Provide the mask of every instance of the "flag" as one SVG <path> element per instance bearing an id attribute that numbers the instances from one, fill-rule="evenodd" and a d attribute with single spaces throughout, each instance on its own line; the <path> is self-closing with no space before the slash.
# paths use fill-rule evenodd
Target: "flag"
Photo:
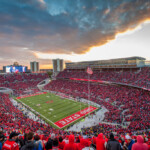
<path id="1" fill-rule="evenodd" d="M 87 69 L 87 73 L 89 74 L 93 74 L 93 72 L 91 68 L 89 66 Z"/>

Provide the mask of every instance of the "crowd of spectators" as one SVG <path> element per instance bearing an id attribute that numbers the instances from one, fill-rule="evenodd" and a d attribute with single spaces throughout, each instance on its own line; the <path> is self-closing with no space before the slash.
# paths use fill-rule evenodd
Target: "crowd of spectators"
<path id="1" fill-rule="evenodd" d="M 103 106 L 109 110 L 105 114 L 104 122 L 105 121 L 106 122 L 115 123 L 123 125 L 125 123 L 129 123 L 128 128 L 123 130 L 118 128 L 117 132 L 124 132 L 122 131 L 126 130 L 129 132 L 140 130 L 145 130 L 150 128 L 150 93 L 147 91 L 128 87 L 111 85 L 105 85 L 90 83 L 90 85 L 86 82 L 73 81 L 65 80 L 55 80 L 50 83 L 50 84 L 46 85 L 45 89 L 61 93 L 65 93 L 66 95 L 71 96 L 77 98 L 82 98 L 87 99 L 100 105 Z"/>
<path id="2" fill-rule="evenodd" d="M 22 95 L 26 93 L 24 92 L 28 92 L 32 91 L 34 93 L 39 92 L 38 87 L 37 89 L 37 84 L 43 80 L 47 78 L 48 78 L 48 74 L 46 73 L 22 73 L 18 74 L 14 73 L 15 74 L 0 74 L 0 87 L 5 87 L 9 88 L 13 90 L 13 94 L 16 96 Z"/>
<path id="3" fill-rule="evenodd" d="M 93 149 L 106 150 L 135 150 L 140 147 L 140 150 L 148 150 L 148 144 L 150 150 L 150 133 L 148 130 L 150 127 L 150 93 L 147 91 L 129 87 L 123 86 L 107 85 L 85 82 L 73 81 L 61 79 L 57 79 L 45 86 L 45 89 L 76 98 L 84 98 L 103 106 L 108 110 L 105 115 L 104 121 L 110 123 L 115 123 L 116 125 L 112 125 L 99 123 L 97 126 L 82 129 L 80 133 L 56 129 L 45 123 L 41 123 L 30 119 L 12 104 L 9 98 L 9 95 L 4 94 L 0 94 L 0 150 L 7 150 L 12 148 L 14 150 L 31 150 L 35 149 L 40 150 L 60 149 L 69 150 Z M 3 75 L 0 75 L 0 87 L 7 87 L 13 89 L 16 96 L 23 95 L 25 91 L 33 89 L 35 93 L 38 92 L 36 85 L 49 76 L 46 74 L 7 74 Z M 98 80 L 103 80 L 107 81 L 107 78 L 111 78 L 111 75 L 115 74 L 109 81 L 119 82 L 131 84 L 135 84 L 135 78 L 138 82 L 136 84 L 139 86 L 147 87 L 147 81 L 149 81 L 149 69 L 145 68 L 146 69 L 135 72 L 126 72 L 126 74 L 121 72 L 115 73 L 113 71 L 107 74 L 106 72 L 102 74 L 96 70 L 90 77 L 91 79 Z M 79 72 L 75 71 L 66 70 L 59 74 L 57 78 L 88 78 L 88 74 L 82 71 L 80 76 Z M 125 78 L 131 78 L 125 81 Z M 142 77 L 141 71 L 144 75 Z"/>
<path id="4" fill-rule="evenodd" d="M 124 135 L 116 136 L 112 133 L 111 132 L 108 136 L 102 133 L 99 133 L 98 136 L 89 136 L 78 134 L 73 134 L 73 133 L 61 135 L 57 135 L 54 133 L 52 133 L 46 138 L 38 134 L 32 132 L 24 133 L 26 134 L 21 134 L 18 132 L 14 131 L 9 134 L 8 138 L 4 135 L 2 131 L 0 131 L 0 150 L 90 150 L 96 150 L 94 149 L 101 150 L 149 150 L 150 148 L 150 139 L 149 137 L 145 135 L 131 136 L 128 134 Z"/>
<path id="5" fill-rule="evenodd" d="M 47 135 L 51 132 L 60 133 L 58 132 L 62 133 L 64 131 L 58 130 L 56 129 L 51 127 L 51 126 L 47 124 L 39 123 L 39 121 L 34 121 L 26 116 L 18 109 L 12 104 L 9 98 L 9 95 L 4 94 L 0 94 L 0 127 L 2 127 L 6 132 L 6 137 L 11 131 L 16 130 L 17 130 L 23 133 L 30 131 L 37 132 L 42 132 L 42 134 Z"/>
<path id="6" fill-rule="evenodd" d="M 90 79 L 97 80 L 109 81 L 119 83 L 129 84 L 131 85 L 140 87 L 150 89 L 150 67 L 144 67 L 140 69 L 123 69 L 125 70 L 119 69 L 106 69 L 102 71 L 98 70 L 93 70 L 93 74 L 91 76 L 90 74 Z M 62 72 L 58 74 L 57 78 L 76 78 L 85 79 L 89 79 L 89 77 L 86 71 L 87 70 L 75 70 L 67 69 Z"/>

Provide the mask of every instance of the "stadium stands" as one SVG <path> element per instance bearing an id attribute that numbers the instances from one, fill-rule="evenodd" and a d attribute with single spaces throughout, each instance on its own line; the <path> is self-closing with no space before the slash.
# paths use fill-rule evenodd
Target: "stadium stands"
<path id="1" fill-rule="evenodd" d="M 48 75 L 44 73 L 32 74 L 28 74 L 22 73 L 24 74 L 4 74 L 0 75 L 0 87 L 8 87 L 12 89 L 14 93 L 15 96 L 19 96 L 20 95 L 25 94 L 25 92 L 33 90 L 31 91 L 33 92 L 39 92 L 39 89 L 37 88 L 37 84 L 43 80 L 49 77 L 48 76 Z"/>
<path id="2" fill-rule="evenodd" d="M 113 82 L 126 84 L 134 86 L 136 86 L 144 88 L 150 89 L 150 68 L 149 68 L 143 67 L 145 68 L 141 68 L 141 70 L 133 69 L 127 69 L 124 71 L 122 71 L 122 69 L 115 71 L 117 70 L 107 69 L 104 71 L 102 71 L 94 70 L 92 75 L 90 75 L 90 79 L 97 80 L 108 81 Z M 76 70 L 66 69 L 57 76 L 57 78 L 72 78 L 87 79 L 89 78 L 88 75 L 85 70 Z"/>
<path id="3" fill-rule="evenodd" d="M 20 139 L 25 133 L 29 134 L 32 130 L 36 135 L 40 129 L 39 137 L 43 142 L 42 149 L 66 149 L 73 145 L 76 149 L 80 149 L 91 146 L 96 147 L 97 137 L 99 133 L 104 133 L 105 146 L 107 147 L 108 138 L 110 133 L 112 132 L 116 134 L 115 139 L 120 142 L 122 148 L 126 140 L 125 136 L 128 132 L 133 140 L 137 138 L 133 135 L 144 134 L 144 139 L 146 143 L 150 145 L 150 134 L 148 129 L 150 128 L 150 94 L 148 91 L 131 87 L 114 85 L 108 85 L 95 83 L 91 83 L 79 81 L 72 81 L 68 78 L 77 78 L 88 79 L 88 75 L 85 71 L 71 70 L 66 70 L 57 75 L 57 79 L 51 82 L 47 85 L 45 87 L 46 90 L 54 91 L 58 93 L 62 93 L 67 96 L 71 96 L 75 98 L 83 98 L 88 99 L 99 104 L 103 106 L 109 110 L 109 112 L 106 112 L 104 120 L 105 122 L 119 124 L 117 125 L 112 125 L 100 123 L 98 125 L 88 128 L 83 128 L 81 133 L 69 132 L 65 131 L 56 129 L 47 124 L 40 123 L 40 122 L 31 120 L 12 104 L 9 98 L 9 95 L 4 94 L 0 94 L 0 126 L 2 131 L 0 131 L 0 135 L 4 135 L 8 138 L 11 132 L 14 131 L 21 133 Z M 128 84 L 145 88 L 150 88 L 150 68 L 142 68 L 141 70 L 131 71 L 112 71 L 95 71 L 91 76 L 90 74 L 90 79 L 97 80 L 101 80 Z M 0 87 L 8 87 L 13 89 L 15 96 L 23 95 L 25 91 L 32 90 L 32 92 L 39 92 L 36 86 L 40 82 L 45 79 L 48 78 L 48 74 L 7 74 L 3 75 L 0 75 Z M 58 140 L 61 135 L 62 139 L 59 142 Z M 76 142 L 73 144 L 71 142 L 72 140 Z M 53 132 L 54 138 L 52 139 L 52 134 Z M 23 145 L 20 145 L 20 150 Z M 90 89 L 90 95 L 89 92 L 89 87 Z M 62 145 L 62 141 L 64 141 Z"/>
<path id="4" fill-rule="evenodd" d="M 53 132 L 58 133 L 61 131 L 56 129 L 55 129 L 50 126 L 47 124 L 42 124 L 37 121 L 34 121 L 26 117 L 20 110 L 16 109 L 14 105 L 11 102 L 9 98 L 9 95 L 4 94 L 0 94 L 0 127 L 7 131 L 6 134 L 7 135 L 8 133 L 8 136 L 10 132 L 14 130 L 19 131 L 22 133 L 25 133 L 31 131 L 35 132 L 39 130 L 42 131 L 43 134 L 49 136 L 50 133 Z M 62 130 L 61 132 L 63 132 Z"/>
<path id="5" fill-rule="evenodd" d="M 131 122 L 128 128 L 130 132 L 133 131 L 144 129 L 148 129 L 150 125 L 150 115 L 149 111 L 150 109 L 150 105 L 149 101 L 150 95 L 148 91 L 142 91 L 138 89 L 134 89 L 129 87 L 107 85 L 91 84 L 90 85 L 90 100 L 99 104 L 105 107 L 110 111 L 105 114 L 105 119 L 103 119 L 107 122 L 116 123 L 120 124 L 124 122 Z M 88 83 L 86 82 L 82 82 L 63 80 L 55 80 L 45 87 L 47 90 L 54 91 L 62 93 L 65 93 L 66 95 L 70 95 L 74 97 L 78 97 L 87 99 L 89 98 L 88 87 Z"/>

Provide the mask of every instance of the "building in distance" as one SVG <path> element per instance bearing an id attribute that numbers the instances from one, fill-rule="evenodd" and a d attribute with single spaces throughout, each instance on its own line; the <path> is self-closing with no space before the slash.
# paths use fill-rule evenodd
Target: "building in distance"
<path id="1" fill-rule="evenodd" d="M 34 62 L 30 62 L 30 71 L 33 72 L 39 72 L 39 62 L 33 61 Z"/>
<path id="2" fill-rule="evenodd" d="M 63 71 L 64 67 L 63 69 L 63 59 L 54 59 L 52 60 L 53 64 L 53 72 L 59 72 Z"/>

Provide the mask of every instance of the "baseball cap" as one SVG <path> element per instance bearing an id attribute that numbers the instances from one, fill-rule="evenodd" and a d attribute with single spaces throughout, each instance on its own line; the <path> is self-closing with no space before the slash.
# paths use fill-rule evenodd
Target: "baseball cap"
<path id="1" fill-rule="evenodd" d="M 10 139 L 12 139 L 12 137 L 20 135 L 18 134 L 20 133 L 12 132 L 11 133 L 9 136 Z"/>

